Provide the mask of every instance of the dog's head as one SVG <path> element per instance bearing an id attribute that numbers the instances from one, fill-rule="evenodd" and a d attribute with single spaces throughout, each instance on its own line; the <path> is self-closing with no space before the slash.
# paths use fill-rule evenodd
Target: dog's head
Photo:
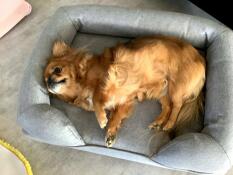
<path id="1" fill-rule="evenodd" d="M 68 45 L 61 41 L 59 41 L 54 43 L 52 51 L 52 55 L 46 67 L 44 72 L 44 76 L 45 82 L 49 92 L 58 95 L 70 96 L 71 93 L 78 89 L 77 85 L 81 76 L 85 73 L 85 64 L 88 60 L 85 52 L 81 50 L 71 49 Z"/>
<path id="2" fill-rule="evenodd" d="M 65 94 L 69 87 L 71 87 L 75 80 L 75 68 L 71 61 L 72 57 L 71 53 L 72 49 L 67 45 L 63 42 L 55 42 L 53 46 L 52 53 L 52 55 L 44 72 L 44 76 L 45 82 L 49 91 L 50 92 L 54 94 Z"/>

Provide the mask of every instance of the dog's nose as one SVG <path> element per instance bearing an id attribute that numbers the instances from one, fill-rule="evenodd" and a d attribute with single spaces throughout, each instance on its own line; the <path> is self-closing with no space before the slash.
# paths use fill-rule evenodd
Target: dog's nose
<path id="1" fill-rule="evenodd" d="M 54 83 L 54 81 L 50 76 L 47 81 L 48 86 L 52 86 Z"/>

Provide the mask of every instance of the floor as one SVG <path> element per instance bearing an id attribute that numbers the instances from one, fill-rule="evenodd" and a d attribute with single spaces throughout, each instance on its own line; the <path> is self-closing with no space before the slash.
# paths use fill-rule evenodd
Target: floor
<path id="1" fill-rule="evenodd" d="M 135 163 L 85 152 L 70 149 L 41 143 L 31 140 L 23 135 L 19 126 L 16 121 L 17 109 L 17 103 L 19 88 L 23 72 L 32 50 L 31 46 L 33 46 L 37 40 L 41 30 L 46 24 L 49 18 L 59 6 L 79 4 L 99 4 L 123 6 L 133 8 L 145 8 L 165 10 L 167 9 L 172 0 L 104 0 L 29 0 L 33 8 L 32 14 L 23 20 L 12 30 L 0 40 L 0 80 L 1 84 L 0 89 L 0 138 L 4 139 L 22 151 L 31 163 L 35 175 L 75 175 L 79 174 L 86 175 L 102 175 L 106 174 L 117 175 L 154 175 L 158 174 L 169 175 L 189 175 L 192 173 L 179 172 Z M 173 11 L 188 10 L 186 9 L 181 9 L 182 7 L 183 0 L 177 0 L 178 6 L 174 6 Z M 227 173 L 228 175 L 233 174 L 233 169 Z M 208 15 L 202 12 L 202 16 L 208 16 Z M 193 13 L 191 10 L 189 13 Z"/>

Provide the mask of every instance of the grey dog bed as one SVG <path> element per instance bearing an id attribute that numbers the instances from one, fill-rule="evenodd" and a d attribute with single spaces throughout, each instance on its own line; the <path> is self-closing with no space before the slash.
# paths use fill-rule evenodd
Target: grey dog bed
<path id="1" fill-rule="evenodd" d="M 27 135 L 37 140 L 51 144 L 65 146 L 87 151 L 151 165 L 181 170 L 203 173 L 217 173 L 224 172 L 232 165 L 233 155 L 233 110 L 232 106 L 233 100 L 233 34 L 231 30 L 224 26 L 210 20 L 199 17 L 172 12 L 129 9 L 115 7 L 95 6 L 74 6 L 59 8 L 44 30 L 33 52 L 23 80 L 19 102 L 18 121 Z M 113 148 L 109 149 L 104 146 L 104 136 L 105 132 L 99 128 L 94 113 L 85 111 L 62 102 L 49 96 L 43 81 L 43 71 L 50 55 L 53 42 L 58 39 L 63 40 L 74 47 L 79 47 L 84 46 L 96 53 L 100 53 L 104 47 L 108 47 L 113 45 L 119 41 L 126 41 L 131 38 L 144 35 L 151 35 L 158 34 L 175 36 L 183 39 L 191 43 L 197 48 L 206 52 L 207 70 L 207 75 L 205 105 L 204 128 L 200 133 L 187 133 L 169 141 L 166 134 L 152 131 L 146 128 L 160 112 L 160 105 L 154 101 L 147 101 L 138 104 L 131 118 L 126 121 L 119 133 L 117 141 Z"/>

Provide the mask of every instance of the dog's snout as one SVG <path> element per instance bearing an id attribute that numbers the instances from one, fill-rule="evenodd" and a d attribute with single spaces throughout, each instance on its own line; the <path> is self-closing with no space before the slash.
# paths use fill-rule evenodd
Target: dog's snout
<path id="1" fill-rule="evenodd" d="M 54 81 L 50 76 L 47 81 L 48 86 L 50 86 L 54 84 Z"/>

